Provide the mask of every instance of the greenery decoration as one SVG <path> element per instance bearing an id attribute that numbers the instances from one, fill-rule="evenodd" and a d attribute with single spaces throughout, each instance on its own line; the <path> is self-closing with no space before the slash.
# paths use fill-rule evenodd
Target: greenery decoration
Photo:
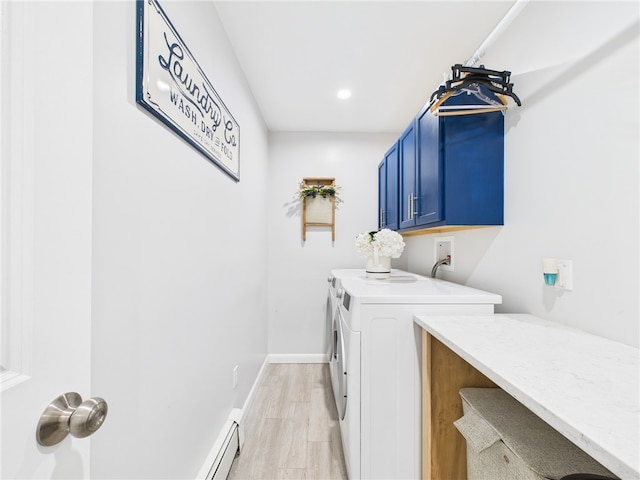
<path id="1" fill-rule="evenodd" d="M 335 197 L 336 201 L 341 201 L 338 195 L 339 186 L 333 185 L 309 185 L 302 182 L 299 189 L 298 194 L 301 199 L 310 197 L 313 198 L 320 196 L 324 198 Z"/>

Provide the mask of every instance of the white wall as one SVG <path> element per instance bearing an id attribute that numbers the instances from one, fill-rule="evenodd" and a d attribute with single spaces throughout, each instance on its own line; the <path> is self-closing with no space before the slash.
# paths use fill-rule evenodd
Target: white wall
<path id="1" fill-rule="evenodd" d="M 397 139 L 397 134 L 352 134 L 272 133 L 269 137 L 269 155 L 270 159 L 268 207 L 269 223 L 268 231 L 269 257 L 268 261 L 269 309 L 269 354 L 319 354 L 324 352 L 324 311 L 328 286 L 326 280 L 332 268 L 364 268 L 364 259 L 358 256 L 354 248 L 356 234 L 377 228 L 377 166 L 387 149 Z M 302 241 L 300 203 L 294 200 L 299 184 L 304 177 L 335 177 L 342 200 L 336 213 L 336 240 L 332 243 L 330 230 L 323 227 L 308 231 L 306 242 Z"/>
<path id="2" fill-rule="evenodd" d="M 111 410 L 103 429 L 92 438 L 92 478 L 194 478 L 233 406 L 242 407 L 267 352 L 267 220 L 265 199 L 267 192 L 267 132 L 211 2 L 161 2 L 165 11 L 241 128 L 240 183 L 235 182 L 135 103 L 135 2 L 96 2 L 94 16 L 94 98 L 93 365 L 93 393 L 107 399 Z M 239 364 L 239 387 L 232 390 L 232 369 Z"/>
<path id="3" fill-rule="evenodd" d="M 526 312 L 574 326 L 631 345 L 639 345 L 639 173 L 638 122 L 639 106 L 638 63 L 638 5 L 607 4 L 574 5 L 570 26 L 555 38 L 551 29 L 530 22 L 529 29 L 545 33 L 537 35 L 556 50 L 544 57 L 540 55 L 544 48 L 532 36 L 529 47 L 512 45 L 521 54 L 519 70 L 527 73 L 514 75 L 515 89 L 524 105 L 506 113 L 505 165 L 505 226 L 455 233 L 455 273 L 441 272 L 439 277 L 496 292 L 504 297 L 499 312 Z M 564 291 L 543 286 L 541 266 L 543 257 L 573 260 L 574 291 Z M 407 238 L 408 265 L 413 272 L 427 273 L 434 261 L 433 248 L 435 235 Z M 505 53 L 492 56 L 490 66 L 504 68 L 511 66 L 504 59 L 510 51 L 501 39 L 495 49 Z M 587 29 L 587 25 L 598 24 L 606 18 L 607 30 Z M 591 47 L 583 53 L 584 43 L 565 40 L 586 37 Z M 535 69 L 526 64 L 528 49 L 536 59 Z"/>

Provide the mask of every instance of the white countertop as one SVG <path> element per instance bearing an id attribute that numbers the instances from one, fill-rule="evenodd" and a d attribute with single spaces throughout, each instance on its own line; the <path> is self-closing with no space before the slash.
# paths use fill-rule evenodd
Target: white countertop
<path id="1" fill-rule="evenodd" d="M 639 366 L 640 350 L 632 347 L 529 315 L 507 314 L 479 316 L 415 316 L 415 322 L 514 397 L 558 431 L 622 479 L 640 479 L 640 409 Z"/>
<path id="2" fill-rule="evenodd" d="M 342 280 L 342 287 L 350 296 L 357 297 L 361 303 L 374 304 L 499 304 L 503 301 L 500 295 L 445 281 L 406 273 L 402 275 L 397 275 L 385 280 L 371 279 L 364 276 L 349 277 Z"/>

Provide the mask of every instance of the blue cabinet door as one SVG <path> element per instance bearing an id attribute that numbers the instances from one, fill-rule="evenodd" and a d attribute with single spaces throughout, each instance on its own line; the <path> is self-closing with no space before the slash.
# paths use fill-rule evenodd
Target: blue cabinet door
<path id="1" fill-rule="evenodd" d="M 504 115 L 499 112 L 441 118 L 440 140 L 444 150 L 443 162 L 445 171 L 443 187 L 444 197 L 444 219 L 449 224 L 468 225 L 501 225 L 505 222 L 503 218 L 504 186 Z"/>
<path id="2" fill-rule="evenodd" d="M 379 199 L 378 224 L 378 229 L 387 228 L 393 230 L 398 230 L 398 175 L 399 167 L 398 144 L 396 143 L 387 151 L 383 160 L 378 167 L 378 195 Z"/>
<path id="3" fill-rule="evenodd" d="M 440 118 L 431 114 L 427 108 L 417 116 L 417 174 L 419 190 L 418 197 L 418 205 L 416 219 L 416 225 L 424 225 L 442 221 L 443 192 L 442 143 L 440 137 Z"/>
<path id="4" fill-rule="evenodd" d="M 416 225 L 416 216 L 418 192 L 416 161 L 416 140 L 414 123 L 412 122 L 398 140 L 399 160 L 400 164 L 399 193 L 399 213 L 400 229 L 412 227 Z"/>

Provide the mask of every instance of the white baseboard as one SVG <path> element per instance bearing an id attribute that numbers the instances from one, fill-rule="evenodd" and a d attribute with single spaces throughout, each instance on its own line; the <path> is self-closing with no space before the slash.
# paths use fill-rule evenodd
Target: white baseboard
<path id="1" fill-rule="evenodd" d="M 269 363 L 328 363 L 327 354 L 269 354 L 268 359 Z"/>
<path id="2" fill-rule="evenodd" d="M 232 409 L 230 413 L 229 417 L 215 441 L 205 461 L 197 475 L 195 480 L 206 480 L 218 478 L 226 478 L 238 449 L 239 449 L 238 440 L 241 426 L 239 422 L 242 413 L 240 409 Z"/>
<path id="3" fill-rule="evenodd" d="M 250 409 L 253 402 L 255 398 L 257 390 L 261 382 L 268 364 L 272 362 L 269 361 L 269 357 L 268 354 L 262 365 L 246 399 L 241 412 L 240 418 L 238 418 L 239 428 L 239 435 L 240 451 L 244 443 L 245 436 L 244 427 L 244 418 L 247 413 Z"/>

